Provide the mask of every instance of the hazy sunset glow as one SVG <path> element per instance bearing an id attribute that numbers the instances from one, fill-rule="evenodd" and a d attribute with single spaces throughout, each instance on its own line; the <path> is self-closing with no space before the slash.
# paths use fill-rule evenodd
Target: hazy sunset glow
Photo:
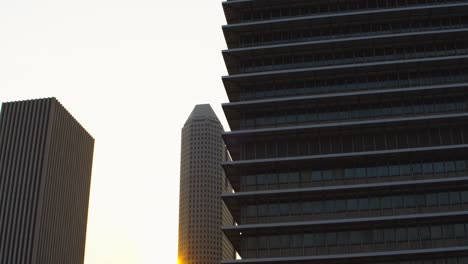
<path id="1" fill-rule="evenodd" d="M 0 1 L 0 73 L 0 102 L 55 96 L 96 139 L 87 239 L 86 264 L 177 263 L 177 235 L 180 149 L 180 130 L 195 104 L 210 102 L 225 125 L 220 103 L 227 101 L 221 80 L 225 68 L 221 53 L 225 46 L 221 26 L 225 21 L 220 1 L 207 0 L 186 2 L 153 0 L 92 0 L 70 1 L 48 0 L 20 0 L 16 1 Z"/>

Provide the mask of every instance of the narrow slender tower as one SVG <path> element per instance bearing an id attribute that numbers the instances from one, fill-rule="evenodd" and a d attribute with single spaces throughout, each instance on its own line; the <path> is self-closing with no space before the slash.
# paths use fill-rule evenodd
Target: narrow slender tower
<path id="1" fill-rule="evenodd" d="M 220 198 L 222 191 L 229 191 L 231 188 L 224 175 L 221 163 L 226 160 L 226 149 L 221 135 L 224 131 L 220 122 L 209 104 L 196 106 L 186 122 L 182 130 L 180 188 L 179 223 L 179 262 L 185 264 L 217 264 L 223 259 L 233 258 L 235 253 L 232 246 L 226 239 L 221 230 L 222 225 L 234 221 Z"/>
<path id="2" fill-rule="evenodd" d="M 83 264 L 84 258 L 88 207 L 94 140 L 55 98 L 3 103 L 0 118 L 0 264 Z"/>

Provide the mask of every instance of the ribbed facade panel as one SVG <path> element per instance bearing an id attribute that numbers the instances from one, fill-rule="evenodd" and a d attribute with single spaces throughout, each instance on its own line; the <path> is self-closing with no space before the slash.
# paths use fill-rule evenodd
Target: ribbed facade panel
<path id="1" fill-rule="evenodd" d="M 59 103 L 55 98 L 7 103 L 3 103 L 0 124 L 0 188 L 1 192 L 0 223 L 1 240 L 0 247 L 0 263 L 44 264 L 75 263 L 83 263 L 86 232 L 87 214 L 94 140 Z"/>
<path id="2" fill-rule="evenodd" d="M 313 263 L 457 264 L 468 263 L 468 188 L 466 178 L 468 174 L 468 125 L 467 61 L 468 57 L 468 1 L 424 0 L 399 1 L 395 0 L 332 1 L 280 0 L 234 0 L 222 2 L 228 23 L 223 28 L 228 48 L 223 53 L 229 75 L 222 78 L 230 102 L 223 105 L 231 130 L 222 134 L 233 161 L 222 164 L 235 192 L 223 194 L 223 198 L 237 223 L 222 228 L 243 260 L 223 261 L 223 263 Z"/>

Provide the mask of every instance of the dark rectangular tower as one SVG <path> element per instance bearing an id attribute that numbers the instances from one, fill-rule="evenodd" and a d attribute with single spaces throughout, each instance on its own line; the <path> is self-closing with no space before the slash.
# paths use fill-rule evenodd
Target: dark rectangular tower
<path id="1" fill-rule="evenodd" d="M 231 130 L 223 135 L 233 161 L 222 164 L 235 192 L 222 194 L 237 224 L 222 228 L 242 258 L 222 263 L 303 264 L 375 263 L 396 264 L 468 264 L 468 1 L 464 0 L 270 0 L 230 0 L 222 3 L 228 24 L 223 27 L 228 48 L 223 54 L 229 74 L 223 80 L 230 102 L 223 105 Z"/>
<path id="2" fill-rule="evenodd" d="M 84 260 L 88 205 L 93 154 L 94 140 L 55 98 L 4 103 L 1 110 L 0 121 L 0 263 L 23 264 L 82 264 Z"/>

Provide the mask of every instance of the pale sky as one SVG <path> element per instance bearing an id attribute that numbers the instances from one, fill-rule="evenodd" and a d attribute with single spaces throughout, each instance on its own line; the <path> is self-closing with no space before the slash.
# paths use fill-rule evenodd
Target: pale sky
<path id="1" fill-rule="evenodd" d="M 226 125 L 220 104 L 228 101 L 220 78 L 227 73 L 220 51 L 226 47 L 221 28 L 225 21 L 220 0 L 176 1 L 168 0 L 0 0 L 0 102 L 55 96 L 96 139 L 91 191 L 85 264 L 168 264 L 177 262 L 177 242 L 180 142 L 180 130 L 195 104 L 210 103 Z"/>

